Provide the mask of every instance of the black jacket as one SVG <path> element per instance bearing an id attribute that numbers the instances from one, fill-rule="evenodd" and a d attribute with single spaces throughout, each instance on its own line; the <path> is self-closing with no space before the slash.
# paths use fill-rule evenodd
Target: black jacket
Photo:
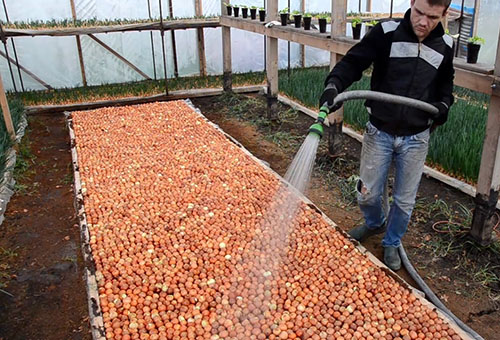
<path id="1" fill-rule="evenodd" d="M 450 108 L 454 100 L 452 92 L 454 75 L 452 43 L 452 38 L 444 33 L 443 27 L 440 23 L 429 35 L 425 40 L 420 43 L 412 28 L 410 20 L 410 9 L 405 14 L 404 19 L 399 22 L 389 21 L 377 24 L 359 43 L 352 47 L 349 51 L 333 69 L 325 81 L 325 85 L 332 81 L 340 93 L 362 77 L 362 72 L 373 63 L 373 71 L 371 79 L 371 90 L 409 97 L 431 103 L 436 102 L 443 102 Z M 371 112 L 370 118 L 371 123 L 379 129 L 394 135 L 411 135 L 426 130 L 432 123 L 429 114 L 423 111 L 400 105 L 366 100 L 365 104 Z M 437 118 L 435 124 L 442 124 L 447 120 L 447 116 Z"/>

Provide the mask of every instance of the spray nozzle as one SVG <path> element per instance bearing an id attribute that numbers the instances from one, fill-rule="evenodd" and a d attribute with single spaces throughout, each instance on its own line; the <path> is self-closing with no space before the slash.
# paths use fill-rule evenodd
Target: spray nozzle
<path id="1" fill-rule="evenodd" d="M 316 120 L 314 124 L 313 123 L 309 129 L 309 133 L 314 133 L 318 135 L 321 138 L 323 135 L 324 130 L 323 125 L 326 118 L 329 113 L 329 108 L 325 105 L 323 105 L 320 109 L 320 111 Z"/>

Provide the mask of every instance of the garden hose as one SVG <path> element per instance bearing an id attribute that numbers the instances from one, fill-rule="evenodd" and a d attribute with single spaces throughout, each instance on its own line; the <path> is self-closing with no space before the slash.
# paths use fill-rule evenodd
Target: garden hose
<path id="1" fill-rule="evenodd" d="M 341 102 L 356 99 L 366 99 L 404 105 L 431 113 L 438 113 L 438 109 L 432 105 L 422 101 L 410 98 L 380 92 L 363 90 L 355 91 L 344 92 L 335 97 L 332 107 Z M 409 274 L 419 287 L 425 294 L 426 298 L 434 304 L 437 308 L 451 319 L 466 333 L 475 340 L 484 340 L 481 336 L 454 315 L 440 300 L 432 291 L 422 278 L 419 275 L 413 266 L 410 262 L 402 244 L 398 249 L 403 265 Z M 387 182 L 384 192 L 384 210 L 388 211 L 388 199 Z"/>
<path id="2" fill-rule="evenodd" d="M 395 104 L 405 105 L 414 108 L 425 111 L 431 113 L 436 114 L 440 111 L 436 107 L 428 103 L 415 99 L 381 92 L 365 90 L 357 90 L 353 91 L 343 92 L 336 96 L 331 107 L 333 107 L 338 103 L 343 102 L 348 100 L 359 99 L 366 99 L 390 103 Z"/>
<path id="3" fill-rule="evenodd" d="M 420 276 L 415 269 L 409 260 L 407 255 L 402 244 L 398 249 L 403 265 L 409 274 L 415 282 L 419 285 L 420 289 L 424 292 L 427 299 L 431 301 L 438 309 L 449 317 L 465 332 L 474 339 L 479 340 L 484 340 L 481 336 L 455 316 L 440 300 L 433 292 L 430 288 Z"/>

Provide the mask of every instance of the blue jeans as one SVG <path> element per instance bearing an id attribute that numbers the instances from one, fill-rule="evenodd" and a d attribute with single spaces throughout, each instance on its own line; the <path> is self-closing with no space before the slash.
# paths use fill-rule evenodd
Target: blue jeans
<path id="1" fill-rule="evenodd" d="M 388 227 L 382 242 L 383 247 L 399 247 L 402 238 L 406 231 L 415 202 L 416 195 L 423 170 L 428 148 L 428 143 L 430 134 L 429 129 L 415 135 L 407 136 L 394 136 L 379 130 L 368 121 L 366 128 L 362 147 L 360 167 L 360 180 L 357 185 L 358 203 L 365 219 L 365 223 L 368 228 L 378 228 L 385 222 Z M 390 166 L 393 159 L 395 163 L 395 181 L 392 195 L 394 200 L 386 217 L 383 206 L 383 196 Z"/>

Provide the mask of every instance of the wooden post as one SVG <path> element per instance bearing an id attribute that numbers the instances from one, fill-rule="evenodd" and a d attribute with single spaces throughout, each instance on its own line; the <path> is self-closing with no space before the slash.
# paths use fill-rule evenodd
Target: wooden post
<path id="1" fill-rule="evenodd" d="M 330 126 L 329 131 L 328 146 L 330 155 L 335 157 L 342 153 L 343 137 L 342 133 L 343 117 L 343 107 L 328 116 Z M 331 28 L 331 35 L 333 39 L 336 36 L 345 36 L 346 32 L 345 24 L 346 24 L 347 0 L 332 0 Z M 330 53 L 330 71 L 343 56 L 336 53 Z"/>
<path id="2" fill-rule="evenodd" d="M 495 214 L 495 210 L 498 199 L 500 186 L 500 77 L 500 50 L 497 46 L 497 51 L 494 75 L 495 80 L 492 85 L 492 91 L 489 108 L 486 130 L 486 135 L 483 147 L 481 163 L 475 201 L 476 206 L 474 212 L 470 234 L 473 239 L 482 245 L 488 245 L 492 240 L 493 227 L 497 221 Z M 500 36 L 497 45 L 500 46 Z"/>
<path id="3" fill-rule="evenodd" d="M 367 12 L 371 12 L 372 10 L 372 0 L 367 0 L 366 6 L 366 10 Z"/>
<path id="4" fill-rule="evenodd" d="M 86 74 L 84 64 L 83 56 L 80 37 L 79 35 L 75 35 L 78 53 L 80 66 L 83 85 L 86 87 L 87 85 Z M 70 1 L 72 16 L 75 23 L 77 19 L 76 13 L 76 9 L 74 0 L 70 0 Z"/>
<path id="5" fill-rule="evenodd" d="M 302 68 L 306 67 L 306 58 L 305 45 L 300 44 L 300 52 L 301 66 Z M 301 0 L 300 9 L 301 13 L 305 13 L 305 0 Z"/>
<path id="6" fill-rule="evenodd" d="M 267 44 L 266 53 L 266 62 L 267 84 L 268 118 L 273 120 L 277 118 L 278 79 L 278 39 L 276 38 L 266 37 Z M 278 16 L 278 0 L 267 0 L 267 13 L 269 20 L 277 20 Z"/>
<path id="7" fill-rule="evenodd" d="M 477 35 L 478 19 L 479 19 L 480 9 L 480 2 L 479 0 L 475 0 L 474 3 L 474 15 L 473 20 L 472 35 Z"/>
<path id="8" fill-rule="evenodd" d="M 231 34 L 230 27 L 222 26 L 222 38 L 223 60 L 223 87 L 224 91 L 228 92 L 232 92 L 232 71 L 231 48 Z M 227 7 L 224 4 L 225 0 L 221 0 L 221 16 L 223 16 Z"/>
<path id="9" fill-rule="evenodd" d="M 206 76 L 207 72 L 206 71 L 206 62 L 205 49 L 204 32 L 203 28 L 198 28 L 197 31 L 197 41 L 199 60 L 200 76 Z M 195 0 L 195 14 L 198 18 L 199 17 L 203 16 L 202 1 L 203 0 Z"/>
<path id="10" fill-rule="evenodd" d="M 13 124 L 12 119 L 7 100 L 3 83 L 3 81 L 0 74 L 0 102 L 3 114 L 3 116 L 7 131 L 13 140 L 15 140 L 15 130 Z"/>

